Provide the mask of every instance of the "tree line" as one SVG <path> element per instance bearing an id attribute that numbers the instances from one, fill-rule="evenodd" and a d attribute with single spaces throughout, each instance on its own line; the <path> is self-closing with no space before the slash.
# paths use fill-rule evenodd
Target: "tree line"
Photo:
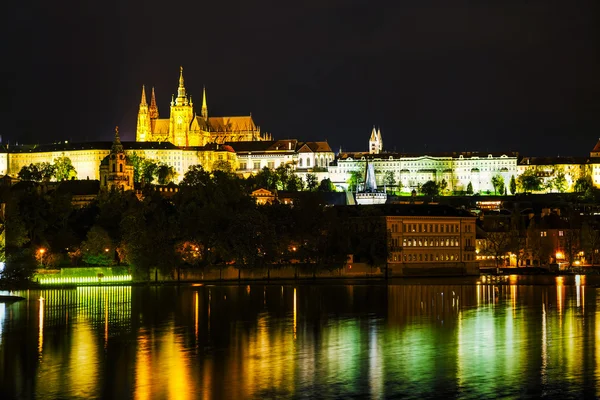
<path id="1" fill-rule="evenodd" d="M 33 183 L 12 191 L 6 200 L 5 235 L 7 262 L 15 266 L 14 272 L 26 275 L 35 267 L 54 268 L 70 266 L 96 266 L 127 265 L 137 280 L 150 280 L 150 271 L 157 267 L 162 273 L 176 275 L 181 268 L 221 268 L 230 265 L 240 268 L 274 268 L 292 263 L 314 271 L 339 268 L 344 264 L 351 249 L 358 259 L 374 264 L 386 257 L 387 247 L 374 245 L 377 241 L 385 243 L 385 235 L 374 235 L 363 240 L 348 229 L 345 218 L 341 217 L 335 207 L 327 207 L 321 202 L 317 192 L 332 189 L 330 182 L 311 183 L 315 195 L 304 197 L 293 205 L 273 204 L 258 206 L 251 196 L 252 191 L 260 187 L 290 189 L 295 176 L 285 168 L 273 171 L 265 169 L 258 174 L 245 179 L 226 171 L 216 170 L 209 172 L 195 165 L 184 176 L 176 193 L 168 199 L 147 185 L 141 200 L 132 192 L 113 191 L 100 193 L 94 202 L 84 208 L 74 208 L 71 203 L 71 196 L 57 191 L 45 192 Z"/>

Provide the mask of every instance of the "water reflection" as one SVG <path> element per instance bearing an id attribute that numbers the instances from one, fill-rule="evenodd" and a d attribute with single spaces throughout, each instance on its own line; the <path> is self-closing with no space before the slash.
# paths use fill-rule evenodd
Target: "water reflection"
<path id="1" fill-rule="evenodd" d="M 600 377 L 600 330 L 597 282 L 589 277 L 542 278 L 537 281 L 512 277 L 483 277 L 478 281 L 459 280 L 403 281 L 399 284 L 288 286 L 274 285 L 178 287 L 92 287 L 67 290 L 49 290 L 27 293 L 27 301 L 0 306 L 0 397 L 62 398 L 66 397 L 161 398 L 274 398 L 303 397 L 334 398 L 362 397 L 379 398 L 397 396 L 418 398 L 457 397 L 480 397 L 597 396 L 596 387 Z"/>

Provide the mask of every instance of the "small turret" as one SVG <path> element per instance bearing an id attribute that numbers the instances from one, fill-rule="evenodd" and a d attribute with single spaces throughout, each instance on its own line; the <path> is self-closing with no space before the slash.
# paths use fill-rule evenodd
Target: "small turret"
<path id="1" fill-rule="evenodd" d="M 183 105 L 187 105 L 188 102 L 184 85 L 183 71 L 183 67 L 181 65 L 180 69 L 180 73 L 178 91 L 177 100 L 176 98 L 175 104 L 178 106 Z"/>

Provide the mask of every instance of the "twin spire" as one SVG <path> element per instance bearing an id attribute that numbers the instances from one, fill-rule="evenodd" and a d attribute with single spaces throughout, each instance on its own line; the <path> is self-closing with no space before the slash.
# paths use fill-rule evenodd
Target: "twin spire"
<path id="1" fill-rule="evenodd" d="M 171 106 L 178 105 L 176 106 L 186 105 L 192 106 L 193 105 L 191 97 L 187 97 L 184 84 L 183 71 L 183 67 L 180 66 L 180 74 L 177 95 L 177 99 L 172 94 Z M 154 87 L 152 87 L 150 106 L 148 110 L 150 119 L 158 119 L 159 115 L 155 97 Z M 208 112 L 206 94 L 206 90 L 204 86 L 203 91 L 203 95 L 201 112 L 201 116 L 206 120 L 208 119 Z M 146 101 L 145 84 L 142 87 L 142 95 L 140 104 L 140 108 L 149 106 Z"/>

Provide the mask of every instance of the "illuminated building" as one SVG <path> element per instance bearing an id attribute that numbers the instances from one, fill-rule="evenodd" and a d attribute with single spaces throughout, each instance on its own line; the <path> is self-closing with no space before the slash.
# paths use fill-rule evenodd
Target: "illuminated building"
<path id="1" fill-rule="evenodd" d="M 181 67 L 177 92 L 177 97 L 172 96 L 170 104 L 170 113 L 169 118 L 160 118 L 154 90 L 152 88 L 150 106 L 147 102 L 145 87 L 142 87 L 142 93 L 137 122 L 136 135 L 136 142 L 169 142 L 177 146 L 185 147 L 194 146 L 202 146 L 212 143 L 219 143 L 243 141 L 254 141 L 269 140 L 271 135 L 261 134 L 260 129 L 254 122 L 251 115 L 241 116 L 209 117 L 205 89 L 203 94 L 201 114 L 197 115 L 194 111 L 192 97 L 187 94 L 184 84 L 183 69 Z"/>
<path id="2" fill-rule="evenodd" d="M 462 275 L 479 274 L 479 264 L 475 257 L 476 217 L 466 211 L 457 209 L 445 205 L 388 204 L 384 205 L 365 206 L 345 208 L 351 231 L 372 235 L 384 229 L 388 251 L 387 267 L 391 269 L 393 275 Z M 369 208 L 369 216 L 361 216 L 353 210 L 365 209 Z"/>
<path id="3" fill-rule="evenodd" d="M 100 166 L 100 177 L 101 187 L 106 190 L 116 189 L 125 191 L 134 189 L 134 167 L 129 157 L 126 156 L 118 134 L 118 126 L 115 131 L 115 137 L 110 154 L 103 159 Z"/>

